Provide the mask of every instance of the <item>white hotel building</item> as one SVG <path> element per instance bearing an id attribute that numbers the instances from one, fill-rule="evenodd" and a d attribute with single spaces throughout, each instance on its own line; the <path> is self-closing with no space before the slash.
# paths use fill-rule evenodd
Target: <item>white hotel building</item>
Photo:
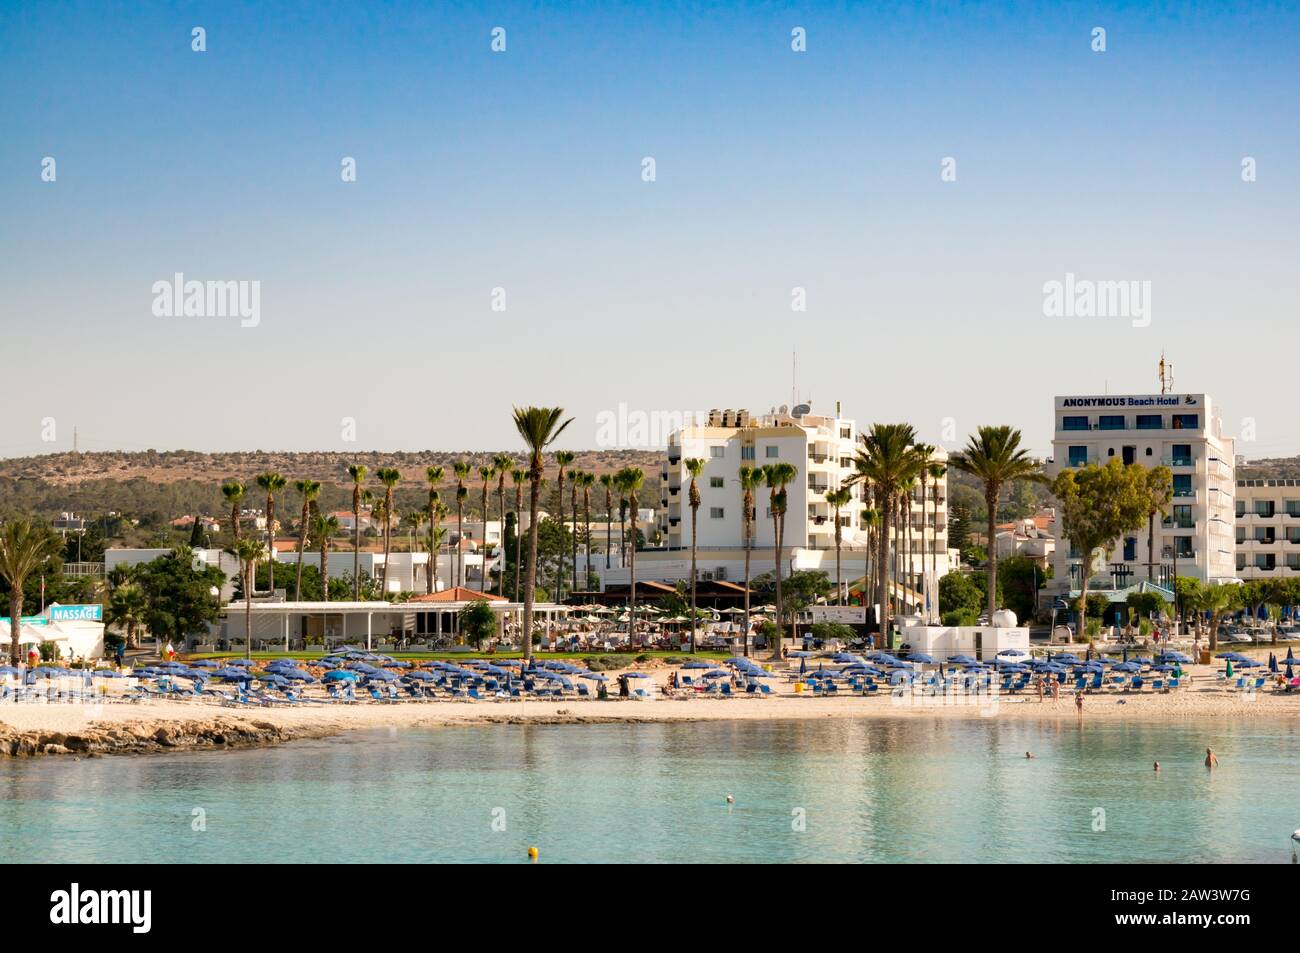
<path id="1" fill-rule="evenodd" d="M 1243 580 L 1300 578 L 1300 479 L 1238 479 L 1236 490 L 1236 575 Z"/>
<path id="2" fill-rule="evenodd" d="M 690 479 L 684 461 L 693 457 L 706 461 L 699 483 L 698 544 L 697 564 L 700 580 L 743 581 L 745 545 L 740 468 L 788 461 L 798 473 L 786 489 L 788 502 L 781 559 L 783 571 L 815 569 L 835 579 L 835 514 L 825 494 L 846 485 L 855 471 L 852 461 L 860 445 L 856 421 L 841 416 L 838 404 L 834 415 L 816 415 L 806 403 L 754 417 L 745 410 L 710 411 L 706 422 L 688 425 L 670 435 L 660 474 L 659 527 L 665 546 L 637 552 L 637 579 L 673 583 L 690 577 L 691 515 L 688 498 Z M 926 482 L 923 526 L 919 483 L 912 500 L 913 589 L 918 589 L 937 546 L 936 579 L 948 572 L 947 527 L 947 479 L 939 481 L 937 516 L 932 482 Z M 863 575 L 867 554 L 867 535 L 861 524 L 862 487 L 851 483 L 852 501 L 840 509 L 842 575 L 846 585 Z M 774 533 L 766 486 L 755 490 L 756 525 L 751 545 L 751 577 L 773 570 Z M 630 581 L 627 569 L 601 570 L 604 584 L 622 585 Z M 939 447 L 933 456 L 936 463 L 946 462 L 947 454 Z"/>
<path id="3" fill-rule="evenodd" d="M 1154 555 L 1148 555 L 1146 526 L 1127 535 L 1109 552 L 1095 557 L 1091 589 L 1121 589 L 1147 580 L 1167 589 L 1176 563 L 1177 574 L 1212 583 L 1231 581 L 1236 574 L 1234 519 L 1234 439 L 1223 436 L 1221 421 L 1207 394 L 1160 394 L 1144 395 L 1069 396 L 1055 398 L 1055 429 L 1052 460 L 1046 470 L 1052 477 L 1066 467 L 1103 464 L 1113 458 L 1127 464 L 1168 465 L 1173 475 L 1173 496 L 1168 517 L 1155 523 Z M 1057 526 L 1053 591 L 1078 590 L 1081 557 Z M 1154 567 L 1148 580 L 1148 561 Z"/>

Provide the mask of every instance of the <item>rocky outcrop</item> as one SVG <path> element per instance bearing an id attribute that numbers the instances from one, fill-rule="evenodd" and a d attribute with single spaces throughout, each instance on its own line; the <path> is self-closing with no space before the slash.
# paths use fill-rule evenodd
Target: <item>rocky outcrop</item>
<path id="1" fill-rule="evenodd" d="M 93 723 L 74 732 L 43 730 L 17 730 L 0 723 L 0 757 L 25 757 L 49 754 L 68 754 L 89 756 L 199 749 L 217 749 L 269 745 L 306 737 L 320 737 L 330 732 L 319 729 L 287 728 L 263 721 L 228 718 L 160 722 Z"/>

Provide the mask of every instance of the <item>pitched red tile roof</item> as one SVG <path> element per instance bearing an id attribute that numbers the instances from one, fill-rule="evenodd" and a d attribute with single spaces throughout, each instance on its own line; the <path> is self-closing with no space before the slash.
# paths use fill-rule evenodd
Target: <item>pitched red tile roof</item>
<path id="1" fill-rule="evenodd" d="M 507 601 L 501 596 L 481 592 L 464 587 L 454 587 L 431 594 L 424 594 L 413 597 L 407 601 L 417 603 L 437 603 L 466 602 L 479 600 L 496 601 Z"/>

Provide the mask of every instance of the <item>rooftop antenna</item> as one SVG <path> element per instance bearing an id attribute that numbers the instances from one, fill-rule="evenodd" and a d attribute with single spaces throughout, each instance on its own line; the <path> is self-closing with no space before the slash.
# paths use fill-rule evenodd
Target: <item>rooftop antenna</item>
<path id="1" fill-rule="evenodd" d="M 1173 368 L 1172 363 L 1167 362 L 1162 350 L 1159 366 L 1160 394 L 1165 395 L 1173 388 Z"/>
<path id="2" fill-rule="evenodd" d="M 791 407 L 795 406 L 798 402 L 797 387 L 797 351 L 792 351 L 792 398 Z"/>

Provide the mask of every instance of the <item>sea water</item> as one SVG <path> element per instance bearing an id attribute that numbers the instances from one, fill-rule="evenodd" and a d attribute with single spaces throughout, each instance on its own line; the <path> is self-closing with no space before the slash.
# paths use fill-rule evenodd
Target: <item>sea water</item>
<path id="1" fill-rule="evenodd" d="M 1290 832 L 1300 827 L 1300 728 L 1284 722 L 1080 723 L 1068 716 L 1058 723 L 940 718 L 573 725 L 521 725 L 363 731 L 269 748 L 74 759 L 65 756 L 0 762 L 0 862 L 526 862 L 528 847 L 538 847 L 540 862 L 1291 862 Z M 1202 765 L 1206 746 L 1215 748 L 1221 766 L 1211 772 Z"/>

